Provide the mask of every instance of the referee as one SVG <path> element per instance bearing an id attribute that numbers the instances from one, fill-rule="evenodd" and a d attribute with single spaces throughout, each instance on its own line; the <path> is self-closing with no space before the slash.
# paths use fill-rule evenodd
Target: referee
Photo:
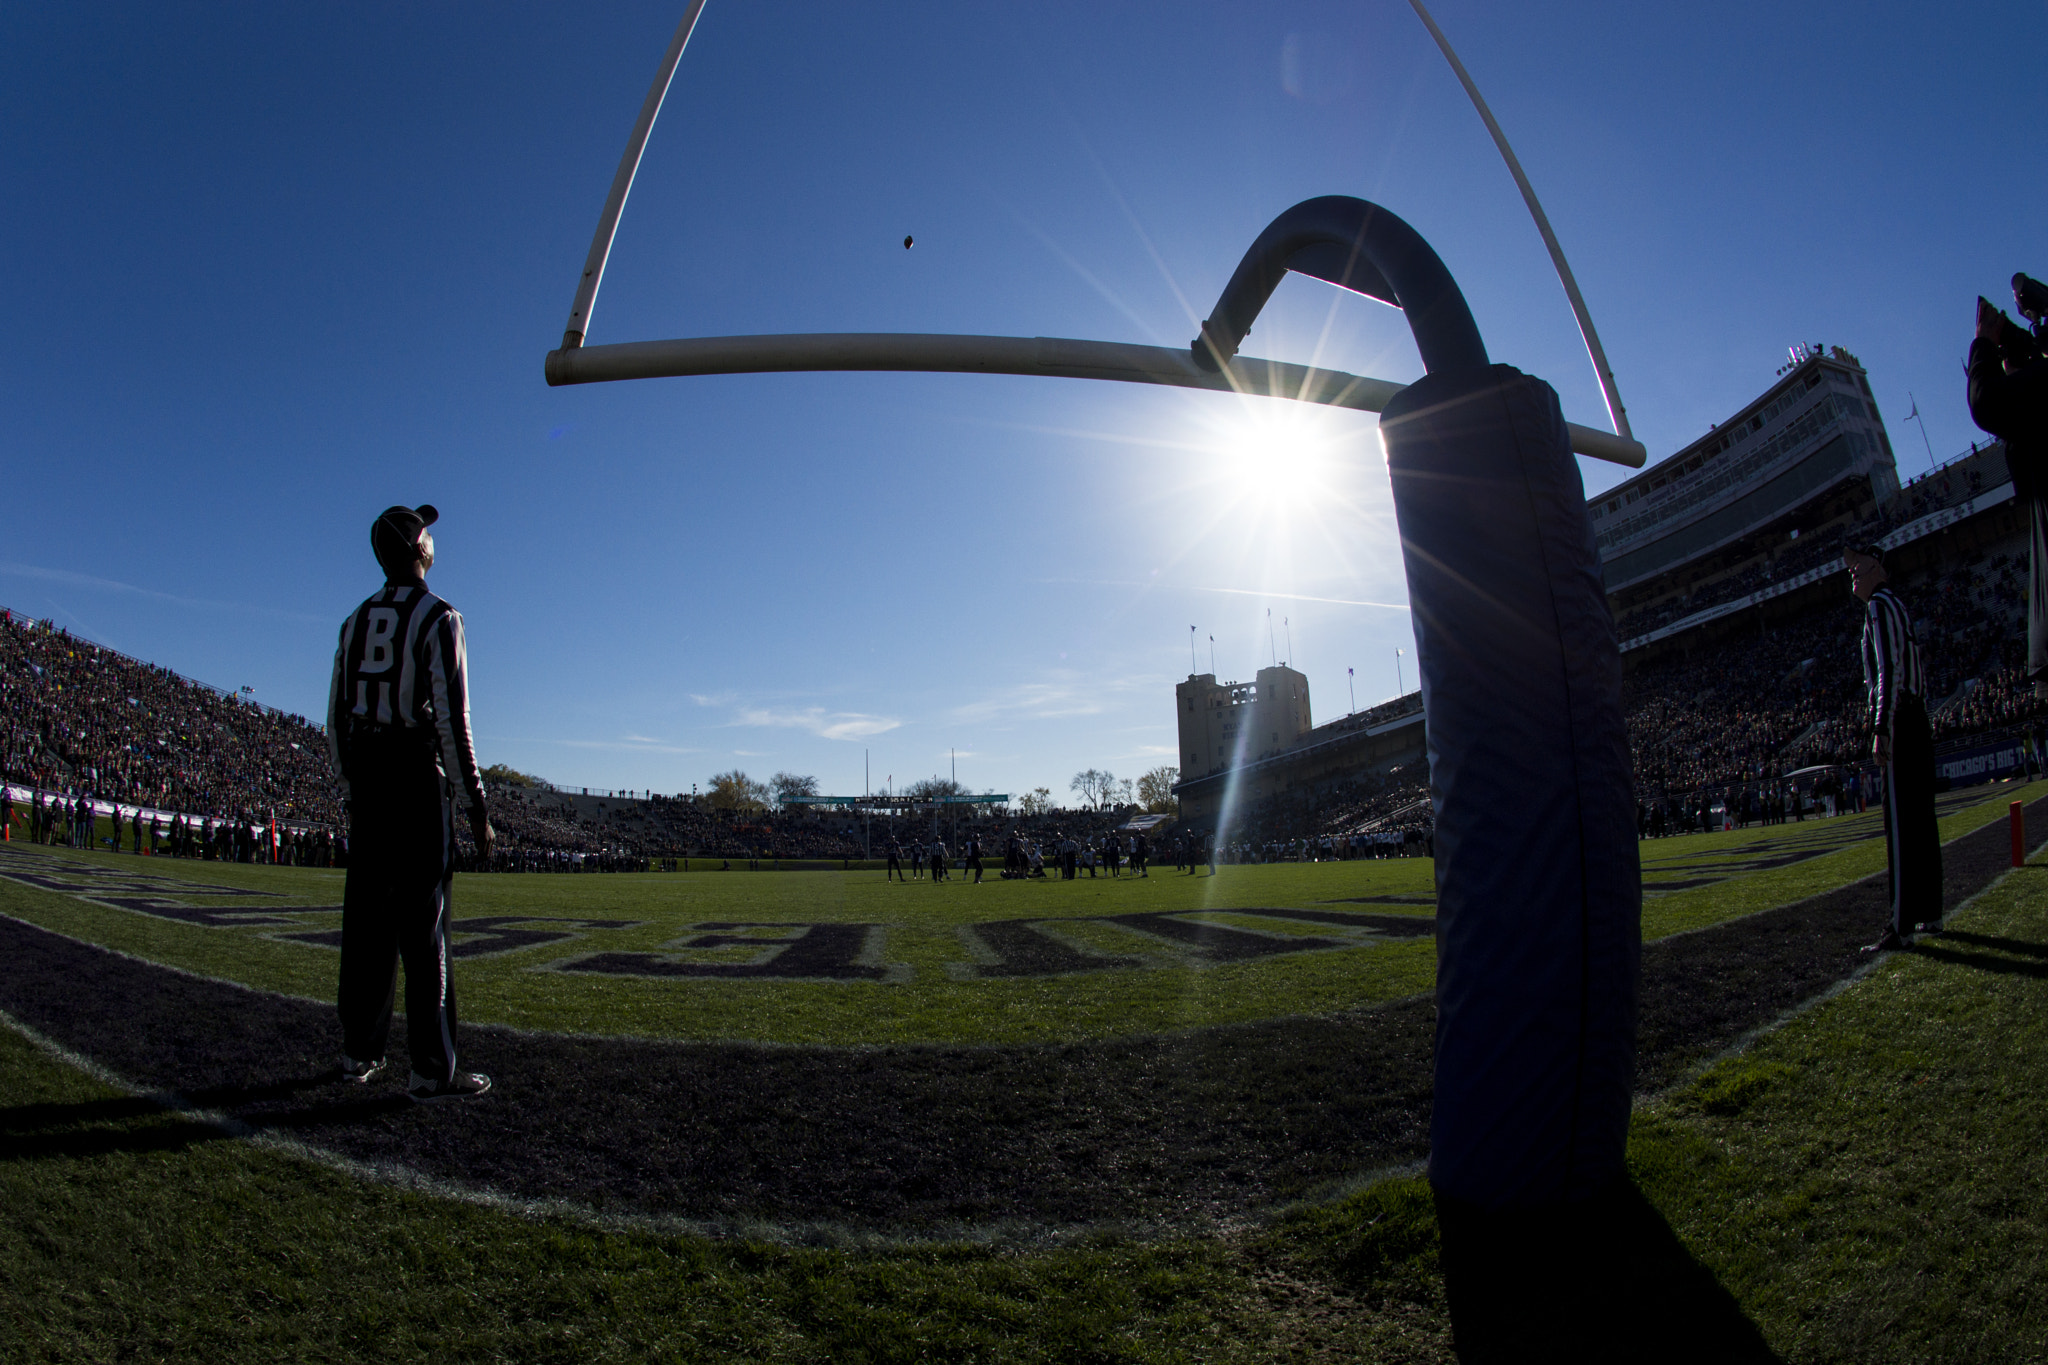
<path id="1" fill-rule="evenodd" d="M 344 894 L 339 1006 L 344 1042 L 342 1076 L 363 1083 L 384 1073 L 399 959 L 404 962 L 411 1071 L 406 1094 L 417 1102 L 460 1099 L 489 1091 L 490 1077 L 457 1069 L 457 1015 L 450 960 L 450 893 L 455 850 L 453 796 L 461 789 L 480 856 L 488 860 L 494 843 L 471 739 L 463 620 L 451 606 L 427 590 L 425 576 L 436 560 L 428 527 L 439 517 L 435 507 L 390 507 L 374 521 L 370 540 L 387 585 L 351 613 L 341 630 L 331 687 L 327 734 L 349 805 L 352 838 Z"/>
<path id="2" fill-rule="evenodd" d="M 1943 915 L 1941 853 L 1935 813 L 1933 745 L 1924 699 L 1926 680 L 1908 609 L 1890 587 L 1881 548 L 1870 544 L 1844 553 L 1854 595 L 1866 604 L 1861 649 L 1874 735 L 1873 756 L 1884 772 L 1884 810 L 1890 886 L 1890 919 L 1881 937 L 1864 951 L 1880 951 L 1904 947 L 1909 932 L 1939 932 Z"/>

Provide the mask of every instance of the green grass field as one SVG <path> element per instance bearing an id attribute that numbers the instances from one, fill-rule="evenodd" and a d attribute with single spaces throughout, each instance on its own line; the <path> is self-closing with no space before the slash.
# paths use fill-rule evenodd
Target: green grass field
<path id="1" fill-rule="evenodd" d="M 1433 894 L 1429 861 L 1403 860 L 1223 867 L 1214 878 L 1155 867 L 1150 878 L 1083 877 L 1073 882 L 887 882 L 881 873 L 803 872 L 462 876 L 455 898 L 457 920 L 497 919 L 496 938 L 474 930 L 459 969 L 465 1018 L 531 1029 L 660 1038 L 839 1044 L 929 1042 L 1018 1043 L 1108 1037 L 1354 1008 L 1431 990 L 1434 964 L 1431 940 L 1231 911 L 1249 909 L 1427 916 Z M 330 999 L 337 964 L 334 948 L 290 936 L 337 931 L 343 873 L 52 851 L 83 875 L 67 895 L 0 879 L 0 913 L 152 960 L 271 991 Z M 1884 866 L 1876 814 L 1643 843 L 1646 940 L 1714 923 L 1843 885 Z M 1129 915 L 1161 915 L 1268 938 L 1344 944 L 1236 959 L 1160 935 L 1160 927 L 1114 922 Z M 845 946 L 846 976 L 792 977 L 777 972 L 772 956 L 806 925 L 875 926 Z M 1072 970 L 1011 977 L 971 930 L 991 923 L 1033 926 L 1011 931 L 1029 948 L 1050 946 Z M 1945 840 L 2003 816 L 2005 800 L 2048 793 L 2039 783 L 1989 800 L 1960 793 L 1942 824 Z M 105 903 L 137 892 L 254 918 L 201 925 Z M 738 967 L 765 956 L 759 978 L 649 976 L 671 964 Z M 616 975 L 578 969 L 598 954 L 643 957 Z M 118 888 L 122 876 L 168 878 L 179 885 Z M 501 946 L 509 929 L 547 941 Z M 766 926 L 701 932 L 700 925 Z M 207 895 L 208 887 L 261 895 Z"/>
<path id="2" fill-rule="evenodd" d="M 1095 1233 L 1052 1245 L 902 1245 L 847 1251 L 653 1234 L 593 1210 L 539 1216 L 391 1187 L 267 1140 L 244 1141 L 126 1094 L 12 1031 L 0 1030 L 1 1359 L 909 1360 L 1448 1360 L 1449 1334 L 1427 1185 L 1404 1175 L 1206 1235 L 1135 1240 Z M 791 873 L 461 878 L 457 916 L 571 935 L 461 960 L 466 1018 L 547 1030 L 779 1042 L 1019 1041 L 1127 1036 L 1348 1009 L 1429 989 L 1430 941 L 1238 913 L 1246 909 L 1427 914 L 1427 862 L 1230 868 L 1211 878 L 890 886 L 873 874 Z M 2048 1361 L 2048 867 L 2017 870 L 1952 919 L 1952 935 L 1901 954 L 1636 1113 L 1629 1158 L 1638 1183 L 1680 1239 L 1786 1359 Z M 87 889 L 67 892 L 0 879 L 0 913 L 157 962 L 296 996 L 331 997 L 333 949 L 278 935 L 331 931 L 339 894 L 337 874 L 83 855 L 59 859 Z M 1839 886 L 1884 865 L 1868 816 L 1645 843 L 1646 938 L 1697 928 Z M 845 962 L 880 974 L 840 978 L 601 975 L 561 969 L 599 953 L 685 963 L 773 963 L 807 935 L 704 946 L 704 925 L 876 924 Z M 1110 918 L 1154 914 L 1282 943 L 1286 935 L 1342 941 L 1228 961 L 1212 943 Z M 1019 923 L 1071 971 L 1002 977 L 978 926 Z M 1947 803 L 1945 838 L 2002 818 L 2006 801 L 2048 790 L 1995 787 Z M 265 913 L 264 922 L 208 926 L 105 903 L 112 898 Z M 106 888 L 137 870 L 194 884 L 190 894 L 115 895 Z M 198 884 L 270 895 L 202 895 Z M 563 925 L 627 919 L 631 929 Z"/>

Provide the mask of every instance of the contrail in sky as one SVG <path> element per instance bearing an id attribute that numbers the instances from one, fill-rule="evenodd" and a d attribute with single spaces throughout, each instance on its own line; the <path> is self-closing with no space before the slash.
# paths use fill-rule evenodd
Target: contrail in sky
<path id="1" fill-rule="evenodd" d="M 11 575 L 94 590 L 132 594 L 185 607 L 258 613 L 298 621 L 317 622 L 324 618 L 305 613 L 274 608 L 215 600 L 188 598 L 115 580 L 75 572 L 0 561 L 0 575 Z"/>
<path id="2" fill-rule="evenodd" d="M 1234 595 L 1241 595 L 1280 600 L 1290 600 L 1406 611 L 1411 609 L 1405 604 L 1334 598 L 1298 594 L 1219 587 L 1199 587 L 1196 591 Z"/>
<path id="3" fill-rule="evenodd" d="M 1289 600 L 1404 611 L 1411 610 L 1408 604 L 1337 598 L 1278 592 L 1219 587 L 1196 586 L 1190 590 L 1231 595 L 1243 595 L 1275 600 Z M 1152 589 L 1160 587 L 1158 583 L 1080 578 L 1041 578 L 1030 580 L 1038 583 L 1106 587 Z"/>

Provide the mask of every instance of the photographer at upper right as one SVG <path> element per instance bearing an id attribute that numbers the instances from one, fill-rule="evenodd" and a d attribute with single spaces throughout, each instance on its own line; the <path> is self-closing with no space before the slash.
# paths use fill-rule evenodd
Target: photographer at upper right
<path id="1" fill-rule="evenodd" d="M 2041 339 L 2048 330 L 2048 286 L 2021 273 L 2012 278 L 2016 309 L 2034 325 L 2033 333 L 2023 329 L 1982 296 L 1978 300 L 1976 337 L 1969 350 L 1968 401 L 1974 422 L 1985 431 L 2003 440 L 2016 494 L 2029 511 L 2031 549 L 2028 600 L 2027 676 L 2039 696 L 2048 696 L 2048 358 L 2044 358 Z"/>

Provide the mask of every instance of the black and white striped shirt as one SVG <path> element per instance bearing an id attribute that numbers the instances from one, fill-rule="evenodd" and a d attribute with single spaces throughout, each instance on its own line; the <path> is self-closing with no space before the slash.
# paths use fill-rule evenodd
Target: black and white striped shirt
<path id="1" fill-rule="evenodd" d="M 466 650 L 461 614 L 422 586 L 388 586 L 357 607 L 341 628 L 331 687 L 327 731 L 331 757 L 346 781 L 345 755 L 352 738 L 384 731 L 431 729 L 444 775 L 467 795 L 473 809 L 483 811 L 485 794 L 475 759 L 467 689 Z"/>
<path id="2" fill-rule="evenodd" d="M 1888 585 L 1879 585 L 1867 602 L 1861 648 L 1864 673 L 1869 696 L 1871 726 L 1878 735 L 1890 737 L 1899 694 L 1904 693 L 1925 698 L 1926 681 L 1918 646 L 1914 638 L 1910 613 Z"/>

